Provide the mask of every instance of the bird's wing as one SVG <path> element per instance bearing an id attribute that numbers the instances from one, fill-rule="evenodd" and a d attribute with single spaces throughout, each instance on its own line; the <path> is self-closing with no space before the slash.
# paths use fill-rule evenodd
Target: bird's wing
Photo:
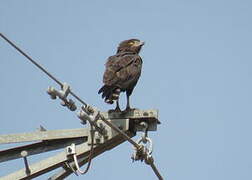
<path id="1" fill-rule="evenodd" d="M 124 88 L 129 84 L 136 79 L 138 79 L 141 73 L 142 61 L 141 57 L 139 55 L 133 54 L 127 54 L 123 55 L 117 55 L 109 57 L 109 58 L 106 64 L 106 69 L 104 74 L 103 79 L 104 84 L 109 85 L 113 85 Z"/>

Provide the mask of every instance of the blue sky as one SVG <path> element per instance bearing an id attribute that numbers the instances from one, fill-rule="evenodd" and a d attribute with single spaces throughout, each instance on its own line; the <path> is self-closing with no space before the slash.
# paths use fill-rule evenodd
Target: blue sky
<path id="1" fill-rule="evenodd" d="M 62 81 L 70 84 L 73 90 L 87 102 L 105 111 L 113 107 L 104 103 L 97 93 L 102 84 L 102 77 L 104 70 L 104 64 L 108 56 L 113 55 L 119 42 L 131 38 L 138 38 L 146 42 L 141 53 L 144 62 L 142 75 L 131 99 L 132 106 L 142 109 L 159 109 L 159 119 L 162 123 L 156 132 L 149 134 L 154 142 L 154 155 L 156 163 L 164 179 L 181 180 L 220 180 L 224 179 L 235 180 L 239 179 L 246 180 L 252 179 L 251 111 L 252 93 L 251 81 L 252 15 L 252 2 L 243 0 L 237 1 L 232 0 L 192 1 L 179 0 L 161 1 L 139 1 L 135 0 L 119 1 L 112 0 L 104 1 L 61 1 L 1 0 L 0 5 L 0 31 L 12 40 L 41 64 Z M 1 84 L 0 93 L 1 102 L 0 115 L 1 123 L 0 130 L 1 134 L 25 132 L 33 131 L 41 125 L 48 129 L 56 129 L 77 128 L 81 126 L 75 114 L 60 106 L 58 101 L 51 101 L 46 93 L 47 86 L 58 86 L 5 42 L 0 39 L 0 80 Z M 128 143 L 124 143 L 118 147 L 96 158 L 89 173 L 82 177 L 70 176 L 69 179 L 121 179 L 144 179 L 149 180 L 156 179 L 149 166 L 139 162 L 131 163 L 132 146 Z M 0 176 L 7 174 L 24 166 L 22 160 L 18 160 L 7 163 L 2 163 L 0 167 Z M 125 107 L 125 96 L 121 95 L 121 105 Z M 29 157 L 30 162 L 39 160 L 39 157 Z M 42 177 L 36 179 L 46 179 Z"/>

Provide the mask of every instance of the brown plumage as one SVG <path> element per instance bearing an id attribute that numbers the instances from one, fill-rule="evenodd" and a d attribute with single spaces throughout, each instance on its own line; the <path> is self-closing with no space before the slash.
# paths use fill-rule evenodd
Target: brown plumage
<path id="1" fill-rule="evenodd" d="M 127 102 L 126 111 L 130 110 L 129 96 L 131 95 L 134 88 L 141 74 L 142 62 L 142 58 L 137 54 L 140 52 L 141 48 L 145 43 L 137 39 L 131 39 L 127 40 L 121 42 L 118 47 L 115 55 L 109 57 L 105 65 L 106 67 L 103 77 L 104 86 L 102 86 L 98 93 L 102 93 L 102 98 L 104 98 L 106 103 L 111 104 L 116 100 L 116 107 L 115 111 L 121 111 L 119 107 L 119 98 L 120 92 L 126 92 L 127 98 Z"/>

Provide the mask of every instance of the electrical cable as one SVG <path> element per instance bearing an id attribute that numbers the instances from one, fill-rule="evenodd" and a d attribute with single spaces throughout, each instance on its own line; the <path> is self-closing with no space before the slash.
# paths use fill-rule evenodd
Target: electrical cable
<path id="1" fill-rule="evenodd" d="M 61 88 L 63 87 L 63 83 L 62 83 L 50 73 L 44 68 L 39 64 L 23 51 L 18 47 L 11 41 L 5 36 L 1 33 L 0 32 L 0 36 L 13 47 L 24 56 L 37 67 L 41 70 L 46 74 L 58 84 L 62 87 Z M 86 103 L 74 93 L 70 90 L 70 92 L 68 92 L 80 102 L 84 105 L 87 106 L 87 103 Z"/>
<path id="2" fill-rule="evenodd" d="M 161 175 L 155 165 L 153 161 L 151 164 L 150 162 L 150 165 L 156 175 L 159 179 L 159 180 L 163 180 L 162 176 Z"/>
<path id="3" fill-rule="evenodd" d="M 87 160 L 88 163 L 86 168 L 85 171 L 83 171 L 80 169 L 76 155 L 75 153 L 73 157 L 74 157 L 74 159 L 75 165 L 77 169 L 77 171 L 81 174 L 86 174 L 88 171 L 91 165 L 93 155 L 94 149 L 94 131 L 93 126 L 90 122 L 90 126 L 91 142 L 91 146 L 88 158 L 88 162 Z"/>

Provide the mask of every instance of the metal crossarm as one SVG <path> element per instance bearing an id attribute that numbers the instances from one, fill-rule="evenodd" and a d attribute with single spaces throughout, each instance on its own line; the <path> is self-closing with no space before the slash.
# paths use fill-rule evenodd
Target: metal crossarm
<path id="1" fill-rule="evenodd" d="M 56 140 L 42 141 L 44 142 L 35 143 L 27 145 L 0 151 L 0 163 L 3 162 L 15 159 L 22 158 L 21 152 L 24 151 L 26 151 L 28 155 L 29 156 L 38 154 L 46 152 L 63 148 L 72 144 L 72 143 L 79 144 L 87 140 L 87 137 L 83 138 L 84 137 L 79 137 L 77 138 L 72 138 Z"/>
<path id="2" fill-rule="evenodd" d="M 28 176 L 25 172 L 25 168 L 4 177 L 0 178 L 0 180 L 17 179 L 31 179 L 60 167 L 66 167 L 64 163 L 69 162 L 73 165 L 72 161 L 67 158 L 66 153 L 67 152 L 61 152 L 54 156 L 34 164 L 30 166 L 31 173 Z M 118 137 L 121 135 L 117 135 L 117 137 L 115 137 L 110 140 L 104 144 L 100 146 L 95 147 L 94 152 L 94 157 L 104 152 L 110 148 L 111 148 L 111 145 L 116 146 L 120 144 L 124 141 L 122 137 Z M 89 152 L 90 148 L 90 147 L 87 143 L 83 143 L 77 146 L 76 145 L 76 150 L 79 158 L 80 165 L 83 165 L 87 160 L 87 156 Z M 63 172 L 52 177 L 52 179 L 62 179 L 62 177 L 66 177 L 72 173 L 73 173 L 71 169 L 68 169 Z"/>
<path id="3" fill-rule="evenodd" d="M 10 179 L 31 179 L 61 167 L 60 171 L 51 177 L 52 180 L 61 179 L 66 177 L 73 173 L 77 169 L 72 157 L 69 157 L 65 150 L 58 154 L 34 164 L 29 165 L 29 158 L 33 155 L 70 146 L 72 144 L 76 144 L 76 154 L 79 166 L 83 165 L 87 162 L 91 146 L 89 141 L 90 135 L 90 127 L 86 127 L 88 128 L 43 131 L 24 133 L 5 135 L 0 135 L 0 144 L 13 143 L 20 143 L 34 141 L 40 141 L 31 144 L 0 151 L 0 162 L 2 162 L 18 158 L 24 158 L 25 162 L 25 168 L 4 177 L 1 177 L 0 180 Z M 105 120 L 119 130 L 115 130 L 105 123 L 104 123 L 102 119 L 98 119 L 97 125 L 104 128 L 106 133 L 105 135 L 99 134 L 98 131 L 95 137 L 94 148 L 92 158 L 93 158 L 108 150 L 113 148 L 126 141 L 125 136 L 129 138 L 133 137 L 136 133 L 137 126 L 140 122 L 145 121 L 149 122 L 151 125 L 155 120 L 157 111 L 153 110 L 145 111 L 137 111 L 141 115 L 134 116 L 134 114 L 122 114 L 100 113 L 107 118 Z M 153 112 L 147 115 L 147 113 L 143 116 L 143 112 Z M 126 135 L 122 136 L 121 132 L 122 132 Z"/>
<path id="4" fill-rule="evenodd" d="M 71 138 L 88 136 L 88 130 L 84 128 L 81 128 L 77 129 L 73 129 L 57 130 L 39 131 L 38 132 L 22 133 L 14 134 L 0 135 L 0 144 L 15 143 L 28 142 L 33 141 L 52 140 L 58 139 Z"/>
<path id="5" fill-rule="evenodd" d="M 18 158 L 22 158 L 21 153 L 23 151 L 27 151 L 28 155 L 33 155 L 58 149 L 63 148 L 73 143 L 78 144 L 82 143 L 83 141 L 87 140 L 88 134 L 89 133 L 87 129 L 88 128 L 82 128 L 78 129 L 58 130 L 43 131 L 26 133 L 13 134 L 5 135 L 0 135 L 0 144 L 14 143 L 18 143 L 34 141 L 42 141 L 40 142 L 9 149 L 0 151 L 0 162 L 4 162 L 10 160 L 16 159 Z"/>

